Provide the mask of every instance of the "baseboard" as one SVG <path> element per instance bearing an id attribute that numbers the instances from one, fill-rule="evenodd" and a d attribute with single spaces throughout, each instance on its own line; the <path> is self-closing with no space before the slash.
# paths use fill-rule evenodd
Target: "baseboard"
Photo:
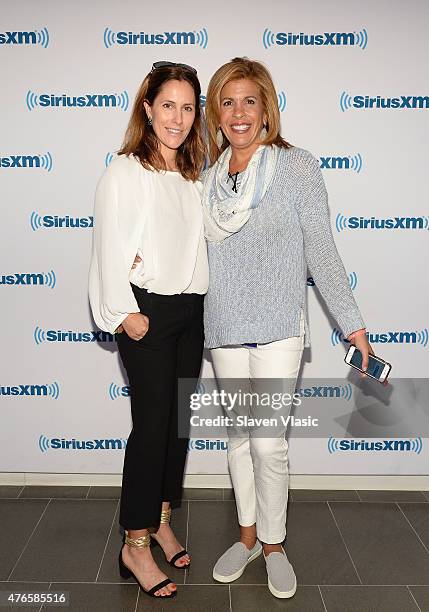
<path id="1" fill-rule="evenodd" d="M 290 479 L 290 489 L 355 490 L 429 490 L 429 475 L 327 475 L 291 474 Z M 16 485 L 20 486 L 29 485 L 72 486 L 121 486 L 121 474 L 73 474 L 51 473 L 12 473 L 0 472 L 0 485 Z M 184 486 L 190 488 L 232 488 L 231 481 L 228 474 L 189 474 L 185 476 Z"/>

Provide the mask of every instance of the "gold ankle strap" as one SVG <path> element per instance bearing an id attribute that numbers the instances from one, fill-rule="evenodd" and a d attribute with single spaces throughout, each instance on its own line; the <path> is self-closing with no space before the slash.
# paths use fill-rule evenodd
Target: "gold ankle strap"
<path id="1" fill-rule="evenodd" d="M 170 508 L 166 510 L 162 510 L 161 513 L 160 523 L 168 523 L 170 522 L 171 512 L 171 508 Z"/>
<path id="2" fill-rule="evenodd" d="M 128 531 L 125 530 L 125 543 L 131 547 L 141 548 L 142 547 L 146 547 L 150 546 L 150 540 L 151 542 L 150 536 L 149 534 L 141 536 L 141 537 L 133 539 L 128 536 Z"/>

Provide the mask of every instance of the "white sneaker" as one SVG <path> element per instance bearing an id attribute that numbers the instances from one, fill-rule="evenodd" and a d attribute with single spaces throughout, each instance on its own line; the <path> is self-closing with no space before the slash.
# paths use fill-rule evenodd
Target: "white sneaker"
<path id="1" fill-rule="evenodd" d="M 296 577 L 292 566 L 288 560 L 286 553 L 285 553 L 283 549 L 283 553 L 277 552 L 271 552 L 268 556 L 264 556 L 266 563 L 268 578 L 268 587 L 271 593 L 278 598 L 290 598 L 295 594 L 297 586 Z"/>
<path id="2" fill-rule="evenodd" d="M 213 577 L 217 582 L 228 583 L 237 580 L 243 573 L 247 565 L 262 553 L 262 546 L 258 539 L 255 545 L 250 551 L 242 542 L 237 542 L 233 545 L 219 558 L 214 567 L 213 572 Z"/>

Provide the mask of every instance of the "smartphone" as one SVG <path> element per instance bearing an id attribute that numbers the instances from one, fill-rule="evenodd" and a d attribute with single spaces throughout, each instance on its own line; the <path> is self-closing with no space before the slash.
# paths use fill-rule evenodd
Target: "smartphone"
<path id="1" fill-rule="evenodd" d="M 391 370 L 391 364 L 374 355 L 369 355 L 368 367 L 365 373 L 371 377 L 382 383 L 386 380 Z M 355 346 L 351 345 L 344 359 L 346 363 L 362 372 L 362 354 Z"/>

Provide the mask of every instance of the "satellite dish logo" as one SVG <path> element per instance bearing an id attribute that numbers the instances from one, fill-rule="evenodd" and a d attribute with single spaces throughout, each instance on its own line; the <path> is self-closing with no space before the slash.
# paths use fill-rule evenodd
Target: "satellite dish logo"
<path id="1" fill-rule="evenodd" d="M 425 328 L 419 331 L 402 331 L 374 332 L 367 332 L 366 335 L 370 343 L 379 343 L 383 344 L 387 343 L 392 344 L 420 344 L 423 348 L 427 348 L 429 337 L 429 331 Z M 343 342 L 346 343 L 350 343 L 337 328 L 333 328 L 331 335 L 331 343 L 334 347 Z"/>
<path id="2" fill-rule="evenodd" d="M 42 451 L 40 452 L 45 452 L 50 449 L 50 441 L 46 436 L 42 434 L 39 438 L 39 449 Z"/>
<path id="3" fill-rule="evenodd" d="M 97 94 L 84 94 L 76 96 L 71 96 L 64 93 L 60 95 L 47 93 L 39 94 L 28 90 L 26 97 L 26 105 L 28 110 L 32 112 L 36 107 L 47 108 L 116 108 L 127 112 L 129 105 L 129 97 L 127 89 L 119 93 Z"/>
<path id="4" fill-rule="evenodd" d="M 119 31 L 115 32 L 108 27 L 106 27 L 103 33 L 103 42 L 106 49 L 110 48 L 116 45 L 128 45 L 132 46 L 139 45 L 193 45 L 206 49 L 208 44 L 208 33 L 206 28 L 204 27 L 199 30 L 176 32 L 178 31 L 158 33 L 150 33 L 142 31 L 138 32 L 128 31 Z"/>
<path id="5" fill-rule="evenodd" d="M 340 213 L 336 215 L 335 226 L 338 233 L 346 230 L 362 229 L 377 230 L 393 230 L 397 229 L 414 230 L 429 230 L 429 216 L 409 217 L 380 218 L 372 217 L 368 218 L 355 216 L 347 217 Z"/>
<path id="6" fill-rule="evenodd" d="M 278 99 L 278 104 L 280 112 L 282 112 L 286 109 L 287 101 L 286 95 L 284 91 L 280 91 L 277 95 Z"/>
<path id="7" fill-rule="evenodd" d="M 339 33 L 341 32 L 307 33 L 301 32 L 297 33 L 287 32 L 279 32 L 275 33 L 267 27 L 262 34 L 262 45 L 266 50 L 273 46 L 359 46 L 362 50 L 366 49 L 368 42 L 368 34 L 365 28 L 359 31 L 347 32 Z"/>
<path id="8" fill-rule="evenodd" d="M 48 29 L 45 27 L 39 30 L 27 31 L 12 31 L 0 32 L 0 45 L 6 44 L 9 45 L 39 45 L 46 49 L 49 46 L 50 38 Z"/>
<path id="9" fill-rule="evenodd" d="M 356 153 L 358 154 L 346 156 L 326 157 L 319 157 L 320 165 L 320 169 L 346 170 L 350 170 L 360 174 L 363 166 L 363 159 L 360 153 Z"/>
<path id="10" fill-rule="evenodd" d="M 368 452 L 381 451 L 408 452 L 420 454 L 423 446 L 422 438 L 399 439 L 369 440 L 357 440 L 348 438 L 338 439 L 330 437 L 327 443 L 328 450 L 330 454 L 342 451 L 353 451 Z"/>
<path id="11" fill-rule="evenodd" d="M 108 152 L 105 157 L 105 167 L 107 168 L 113 160 L 114 156 L 114 154 L 110 152 Z"/>
<path id="12" fill-rule="evenodd" d="M 41 168 L 51 172 L 53 163 L 51 153 L 47 152 L 46 154 L 32 155 L 13 155 L 0 157 L 0 168 Z"/>
<path id="13" fill-rule="evenodd" d="M 119 386 L 112 382 L 109 387 L 108 392 L 108 394 L 111 400 L 115 400 L 121 398 L 130 396 L 130 387 L 128 386 Z"/>
<path id="14" fill-rule="evenodd" d="M 350 288 L 353 290 L 355 290 L 357 285 L 357 274 L 354 272 L 350 272 L 352 273 L 349 273 L 348 277 Z"/>

